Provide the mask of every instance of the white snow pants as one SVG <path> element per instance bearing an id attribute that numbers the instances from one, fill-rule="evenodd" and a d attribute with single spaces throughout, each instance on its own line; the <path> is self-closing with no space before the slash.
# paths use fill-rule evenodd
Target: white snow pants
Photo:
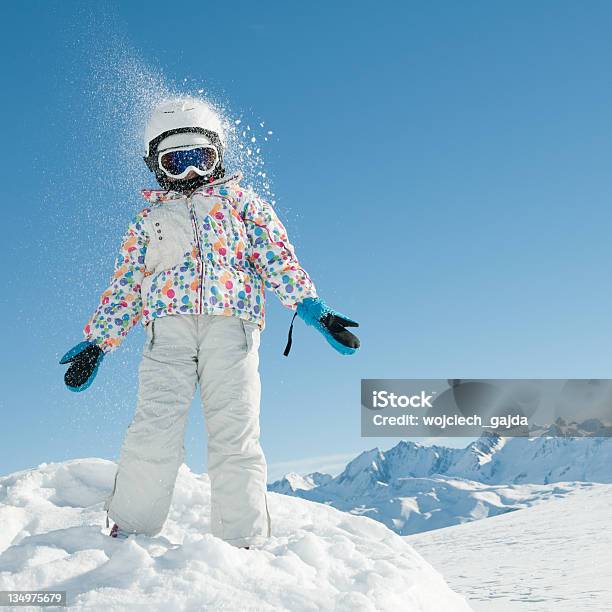
<path id="1" fill-rule="evenodd" d="M 163 316 L 147 325 L 147 336 L 139 372 L 139 396 L 135 415 L 130 425 L 121 451 L 113 493 L 107 503 L 108 515 L 125 531 L 150 535 L 160 533 L 168 514 L 178 469 L 184 458 L 184 434 L 189 408 L 199 381 L 208 435 L 208 469 L 211 485 L 211 528 L 213 534 L 237 546 L 260 545 L 270 534 L 270 522 L 266 500 L 266 464 L 259 441 L 260 383 L 258 369 L 259 330 L 256 324 L 234 317 L 215 315 L 181 315 Z"/>

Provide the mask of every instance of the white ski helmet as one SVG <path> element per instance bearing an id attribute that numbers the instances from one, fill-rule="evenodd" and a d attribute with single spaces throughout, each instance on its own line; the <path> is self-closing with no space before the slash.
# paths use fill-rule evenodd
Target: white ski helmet
<path id="1" fill-rule="evenodd" d="M 225 135 L 221 119 L 216 111 L 204 101 L 188 97 L 167 99 L 154 108 L 145 127 L 144 142 L 145 153 L 144 160 L 151 171 L 155 173 L 159 181 L 161 177 L 157 162 L 157 156 L 160 144 L 164 141 L 164 147 L 186 146 L 201 143 L 203 135 L 208 142 L 216 147 L 218 152 L 218 162 L 213 172 L 214 178 L 220 178 L 224 175 L 223 160 L 223 152 L 225 140 Z"/>

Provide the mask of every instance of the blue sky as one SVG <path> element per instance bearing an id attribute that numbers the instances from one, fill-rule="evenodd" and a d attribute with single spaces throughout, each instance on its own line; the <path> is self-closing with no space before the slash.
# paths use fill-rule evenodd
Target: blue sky
<path id="1" fill-rule="evenodd" d="M 0 297 L 3 434 L 0 473 L 82 455 L 115 458 L 134 409 L 137 366 L 144 333 L 139 328 L 104 364 L 94 385 L 84 394 L 71 394 L 64 389 L 58 358 L 76 342 L 109 277 L 120 237 L 129 219 L 142 205 L 136 189 L 153 184 L 139 155 L 137 106 L 160 84 L 179 91 L 204 91 L 259 133 L 274 131 L 262 153 L 280 212 L 302 262 L 328 302 L 361 322 L 362 352 L 350 359 L 338 357 L 315 332 L 297 323 L 291 358 L 282 357 L 290 315 L 270 295 L 267 328 L 262 339 L 262 442 L 274 476 L 291 469 L 334 468 L 363 448 L 392 446 L 394 439 L 361 439 L 359 428 L 359 384 L 360 378 L 609 377 L 612 370 L 612 293 L 609 280 L 612 218 L 612 4 L 605 2 L 496 2 L 295 3 L 199 2 L 178 7 L 158 2 L 39 2 L 4 7 L 6 29 L 2 38 L 2 172 L 4 289 Z M 197 471 L 205 470 L 203 420 L 196 401 L 186 437 L 187 463 Z"/>

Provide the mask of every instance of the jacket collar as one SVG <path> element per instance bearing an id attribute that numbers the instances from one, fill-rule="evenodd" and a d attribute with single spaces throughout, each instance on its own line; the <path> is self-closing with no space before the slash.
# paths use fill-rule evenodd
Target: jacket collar
<path id="1" fill-rule="evenodd" d="M 153 189 L 144 189 L 140 191 L 142 195 L 150 204 L 160 203 L 180 199 L 186 196 L 182 193 L 171 190 Z M 213 193 L 216 187 L 233 185 L 238 184 L 242 178 L 242 172 L 237 172 L 229 175 L 202 186 L 195 190 L 193 195 L 199 193 Z"/>

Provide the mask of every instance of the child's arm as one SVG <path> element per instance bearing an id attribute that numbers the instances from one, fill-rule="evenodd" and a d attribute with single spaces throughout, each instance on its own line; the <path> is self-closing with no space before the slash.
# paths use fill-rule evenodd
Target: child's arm
<path id="1" fill-rule="evenodd" d="M 148 213 L 148 208 L 138 214 L 129 226 L 121 245 L 110 286 L 103 292 L 99 304 L 84 329 L 86 340 L 76 345 L 63 356 L 59 363 L 70 365 L 64 376 L 65 383 L 69 390 L 77 392 L 86 390 L 92 383 L 106 353 L 114 350 L 141 317 L 142 301 L 140 290 L 142 280 L 144 276 L 144 264 L 148 240 L 148 235 L 145 229 L 145 219 Z"/>
<path id="2" fill-rule="evenodd" d="M 130 330 L 142 317 L 142 300 L 140 291 L 145 269 L 145 258 L 149 237 L 144 223 L 150 209 L 143 209 L 131 222 L 121 244 L 110 286 L 102 293 L 99 304 L 84 328 L 87 341 L 96 344 L 106 353 L 117 348 Z"/>
<path id="3" fill-rule="evenodd" d="M 270 204 L 254 196 L 243 208 L 243 217 L 252 246 L 250 260 L 268 288 L 272 288 L 284 305 L 296 309 L 296 313 L 308 325 L 320 332 L 334 349 L 344 355 L 350 355 L 356 352 L 360 346 L 359 339 L 346 327 L 357 327 L 358 323 L 329 307 L 317 294 L 314 284 L 299 263 L 284 227 Z M 288 355 L 291 345 L 291 324 L 288 343 L 284 354 Z"/>
<path id="4" fill-rule="evenodd" d="M 284 305 L 290 308 L 295 308 L 299 302 L 308 297 L 317 298 L 317 293 L 314 284 L 306 272 L 301 266 L 295 254 L 294 249 L 288 239 L 286 230 L 270 204 L 254 196 L 245 206 L 243 210 L 243 217 L 252 247 L 250 259 L 257 272 L 265 282 L 267 288 L 272 289 Z"/>

